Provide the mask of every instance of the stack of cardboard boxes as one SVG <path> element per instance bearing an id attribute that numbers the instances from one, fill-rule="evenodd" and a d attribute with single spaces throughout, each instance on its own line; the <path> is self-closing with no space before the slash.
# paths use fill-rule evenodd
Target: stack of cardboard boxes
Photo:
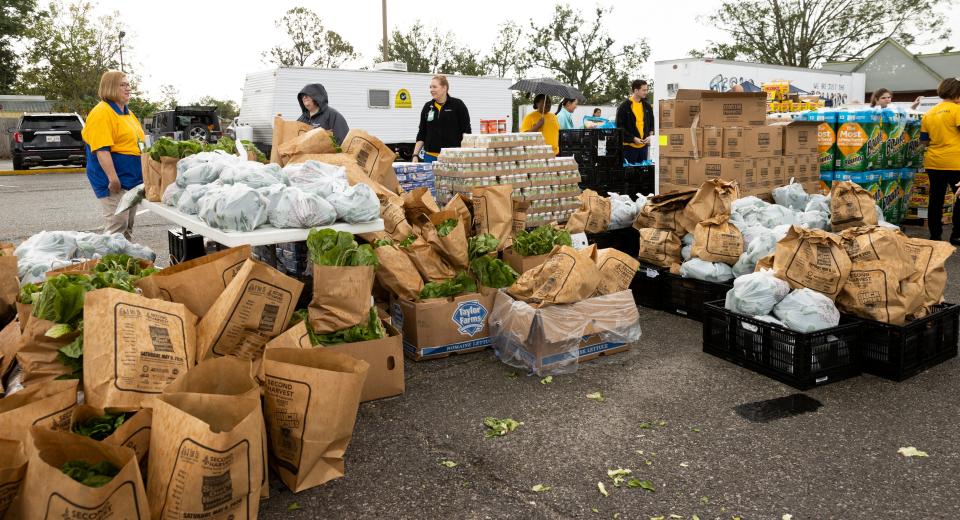
<path id="1" fill-rule="evenodd" d="M 793 180 L 804 185 L 808 191 L 815 192 L 819 186 L 819 171 L 817 123 L 801 121 L 768 124 L 766 116 L 766 95 L 762 93 L 724 93 L 694 90 L 680 90 L 674 100 L 661 100 L 659 119 L 660 193 L 697 187 L 708 179 L 716 177 L 739 182 L 742 195 L 769 196 L 772 190 Z"/>

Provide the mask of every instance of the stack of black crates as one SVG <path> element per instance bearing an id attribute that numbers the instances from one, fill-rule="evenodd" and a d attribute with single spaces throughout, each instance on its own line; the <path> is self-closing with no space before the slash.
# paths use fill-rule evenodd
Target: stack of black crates
<path id="1" fill-rule="evenodd" d="M 581 189 L 591 189 L 604 195 L 608 192 L 634 195 L 638 193 L 651 194 L 654 190 L 654 168 L 650 166 L 625 166 L 622 130 L 615 128 L 561 130 L 559 141 L 559 156 L 573 156 L 577 162 L 581 180 Z"/>

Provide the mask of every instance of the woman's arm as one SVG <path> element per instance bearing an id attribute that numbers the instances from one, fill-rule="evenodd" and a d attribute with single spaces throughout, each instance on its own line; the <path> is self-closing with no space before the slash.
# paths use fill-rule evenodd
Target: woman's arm
<path id="1" fill-rule="evenodd" d="M 101 149 L 96 151 L 97 160 L 108 178 L 108 189 L 111 194 L 115 194 L 121 192 L 121 184 L 116 172 L 115 166 L 109 149 Z"/>
<path id="2" fill-rule="evenodd" d="M 419 162 L 419 154 L 425 143 L 422 140 L 418 140 L 415 145 L 413 152 L 412 162 Z"/>
<path id="3" fill-rule="evenodd" d="M 538 113 L 540 113 L 540 119 L 531 127 L 530 131 L 536 132 L 541 130 L 545 123 L 545 115 L 541 112 L 538 109 Z"/>

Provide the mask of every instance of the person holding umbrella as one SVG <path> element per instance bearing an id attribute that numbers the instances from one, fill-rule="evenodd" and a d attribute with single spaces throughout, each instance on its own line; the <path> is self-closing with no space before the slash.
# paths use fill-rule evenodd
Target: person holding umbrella
<path id="1" fill-rule="evenodd" d="M 559 122 L 555 114 L 550 111 L 551 107 L 551 102 L 549 97 L 544 94 L 537 94 L 534 99 L 533 105 L 534 111 L 526 115 L 523 120 L 520 127 L 520 132 L 539 132 L 543 134 L 545 142 L 553 148 L 555 154 L 559 153 Z"/>
<path id="2" fill-rule="evenodd" d="M 646 100 L 649 88 L 646 81 L 637 79 L 631 83 L 632 95 L 619 106 L 616 115 L 616 127 L 623 129 L 624 147 L 624 159 L 627 163 L 636 164 L 648 159 L 648 146 L 651 140 L 655 126 L 652 106 Z"/>
<path id="3" fill-rule="evenodd" d="M 420 122 L 415 144 L 412 161 L 417 162 L 422 159 L 424 162 L 431 163 L 436 161 L 442 149 L 460 147 L 463 135 L 471 133 L 470 117 L 466 106 L 462 100 L 449 96 L 449 84 L 446 76 L 439 74 L 433 77 L 429 85 L 431 99 L 426 102 L 421 112 Z M 421 159 L 421 150 L 424 152 Z"/>

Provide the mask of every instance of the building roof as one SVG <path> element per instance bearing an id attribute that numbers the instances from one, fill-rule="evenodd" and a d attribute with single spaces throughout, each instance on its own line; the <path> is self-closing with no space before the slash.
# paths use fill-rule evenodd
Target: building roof
<path id="1" fill-rule="evenodd" d="M 18 95 L 0 95 L 0 112 L 9 113 L 38 112 L 51 112 L 56 102 L 53 100 L 46 100 L 44 96 Z"/>
<path id="2" fill-rule="evenodd" d="M 825 70 L 849 72 L 862 72 L 866 74 L 867 91 L 882 87 L 905 91 L 914 91 L 933 90 L 946 77 L 956 74 L 960 69 L 960 52 L 953 52 L 922 54 L 914 54 L 894 39 L 888 38 L 862 59 L 837 62 L 825 62 L 821 67 Z"/>

